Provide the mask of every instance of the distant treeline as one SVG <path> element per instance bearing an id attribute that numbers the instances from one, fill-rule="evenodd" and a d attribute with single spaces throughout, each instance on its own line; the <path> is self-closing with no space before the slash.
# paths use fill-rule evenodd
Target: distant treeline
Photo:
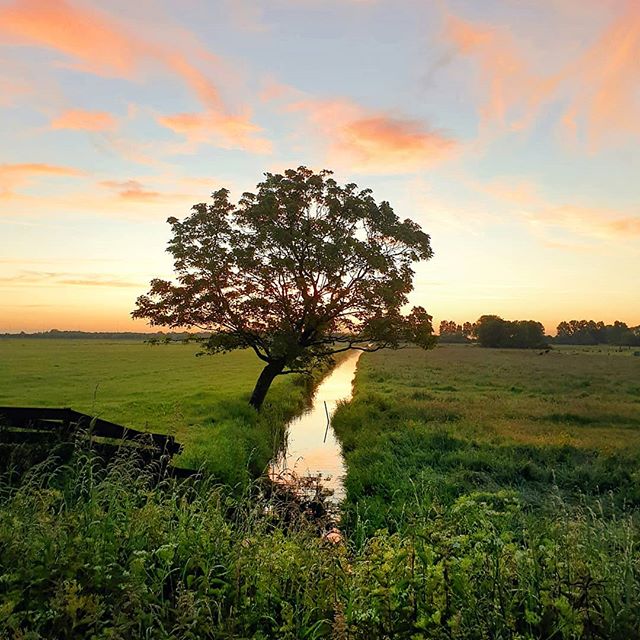
<path id="1" fill-rule="evenodd" d="M 544 331 L 544 327 L 541 323 L 531 320 L 524 320 L 508 321 L 494 315 L 483 315 L 474 323 L 466 322 L 460 325 L 452 321 L 441 321 L 440 326 L 440 341 L 452 343 L 476 342 L 484 347 L 515 348 L 540 348 L 546 346 L 547 342 Z"/>
<path id="2" fill-rule="evenodd" d="M 640 346 L 640 325 L 631 328 L 624 322 L 616 321 L 610 326 L 601 321 L 597 322 L 592 320 L 572 320 L 568 322 L 561 322 L 557 328 L 557 334 L 553 341 L 558 344 L 590 345 L 605 344 L 620 346 Z"/>
<path id="3" fill-rule="evenodd" d="M 483 315 L 474 323 L 466 322 L 460 325 L 453 321 L 444 320 L 440 323 L 439 340 L 444 343 L 465 343 L 476 342 L 484 347 L 519 348 L 542 348 L 550 344 L 589 345 L 607 344 L 615 346 L 640 346 L 640 326 L 630 327 L 624 322 L 616 321 L 610 325 L 600 322 L 581 320 L 562 321 L 558 326 L 556 337 L 545 336 L 542 323 L 531 320 L 508 321 L 494 315 Z"/>
<path id="4" fill-rule="evenodd" d="M 0 337 L 9 338 L 13 338 L 17 337 L 31 339 L 85 339 L 108 340 L 137 340 L 155 342 L 183 341 L 203 335 L 186 332 L 171 332 L 167 333 L 163 332 L 146 333 L 130 332 L 97 332 L 69 331 L 53 329 L 45 332 L 28 333 L 24 332 L 16 333 L 8 333 L 0 334 Z"/>

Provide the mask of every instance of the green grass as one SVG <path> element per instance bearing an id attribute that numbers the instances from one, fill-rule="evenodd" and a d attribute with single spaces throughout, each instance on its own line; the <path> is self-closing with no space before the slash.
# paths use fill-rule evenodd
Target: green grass
<path id="1" fill-rule="evenodd" d="M 304 380 L 291 376 L 276 379 L 260 416 L 246 404 L 261 368 L 261 363 L 252 352 L 243 351 L 222 355 L 196 357 L 198 345 L 181 343 L 153 346 L 136 341 L 46 340 L 9 338 L 0 340 L 0 405 L 69 407 L 136 429 L 173 434 L 185 446 L 183 455 L 177 460 L 177 465 L 194 468 L 205 467 L 225 483 L 246 485 L 249 480 L 262 472 L 280 442 L 284 422 L 307 403 L 309 389 Z"/>
<path id="2" fill-rule="evenodd" d="M 542 356 L 536 352 L 513 350 L 490 350 L 450 344 L 429 352 L 412 349 L 366 355 L 360 360 L 353 403 L 340 409 L 334 422 L 345 451 L 348 470 L 347 514 L 366 514 L 370 528 L 402 528 L 412 510 L 407 504 L 423 509 L 435 502 L 448 504 L 473 491 L 515 490 L 529 505 L 544 504 L 548 492 L 559 491 L 565 499 L 587 494 L 609 496 L 616 505 L 640 505 L 640 362 L 635 358 L 601 352 L 561 349 Z"/>
<path id="3" fill-rule="evenodd" d="M 554 515 L 543 519 L 523 511 L 517 497 L 506 492 L 463 496 L 448 509 L 432 508 L 426 517 L 401 533 L 374 532 L 360 545 L 330 545 L 304 520 L 283 519 L 278 504 L 232 493 L 208 480 L 158 483 L 149 469 L 139 469 L 133 460 L 121 459 L 105 470 L 94 467 L 90 458 L 81 453 L 67 469 L 35 469 L 19 489 L 0 483 L 0 637 L 30 640 L 88 638 L 96 640 L 149 638 L 155 640 L 216 638 L 297 639 L 468 639 L 605 638 L 621 640 L 636 637 L 640 623 L 637 530 L 629 517 L 609 518 L 585 507 L 568 511 L 559 501 Z"/>
<path id="4" fill-rule="evenodd" d="M 101 471 L 82 452 L 65 470 L 35 469 L 19 488 L 0 481 L 0 638 L 194 638 L 371 639 L 625 639 L 640 637 L 640 360 L 624 353 L 570 348 L 539 356 L 535 352 L 447 346 L 428 352 L 413 349 L 364 355 L 359 364 L 353 401 L 339 409 L 334 422 L 344 446 L 348 472 L 343 521 L 346 543 L 334 546 L 322 540 L 307 521 L 291 518 L 248 486 L 249 472 L 238 482 L 244 493 L 218 484 L 210 477 L 198 482 L 157 481 L 132 460 L 121 460 Z M 96 370 L 111 387 L 99 410 L 104 417 L 125 422 L 164 414 L 166 431 L 177 421 L 195 453 L 221 455 L 205 437 L 214 431 L 246 465 L 253 437 L 263 441 L 306 393 L 290 379 L 279 380 L 264 419 L 241 418 L 254 374 L 246 390 L 240 389 L 243 366 L 253 366 L 243 353 L 218 359 L 194 359 L 189 347 L 173 345 L 157 350 L 134 344 L 128 360 L 105 354 L 117 348 L 106 344 L 102 369 L 91 369 L 97 345 L 78 347 L 78 359 L 61 346 L 58 360 L 67 362 L 65 374 L 52 372 L 53 351 L 24 346 L 31 358 L 21 358 L 17 341 L 0 356 L 0 403 L 28 404 L 57 394 L 35 377 L 51 380 L 74 407 L 91 409 Z M 161 388 L 182 406 L 183 423 L 162 410 Z M 204 383 L 214 373 L 228 386 L 216 396 Z M 125 361 L 133 378 L 121 384 L 117 371 Z M 206 402 L 189 404 L 201 393 L 211 394 Z M 76 396 L 65 388 L 75 379 Z M 223 466 L 217 477 L 233 474 Z"/>

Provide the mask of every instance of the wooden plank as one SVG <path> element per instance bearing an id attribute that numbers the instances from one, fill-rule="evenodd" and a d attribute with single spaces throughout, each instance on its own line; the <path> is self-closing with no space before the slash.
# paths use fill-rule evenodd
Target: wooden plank
<path id="1" fill-rule="evenodd" d="M 89 431 L 94 436 L 120 440 L 138 440 L 140 446 L 153 446 L 173 455 L 180 452 L 182 448 L 180 444 L 176 443 L 174 436 L 144 432 L 122 426 L 99 418 L 95 418 L 68 408 L 34 407 L 0 407 L 0 425 L 4 423 L 13 427 L 47 430 L 69 433 L 73 430 L 83 429 Z"/>
<path id="2" fill-rule="evenodd" d="M 31 444 L 52 443 L 59 442 L 60 438 L 56 433 L 50 432 L 23 430 L 0 430 L 0 442 L 4 444 Z"/>
<path id="3" fill-rule="evenodd" d="M 69 408 L 23 407 L 0 407 L 0 421 L 5 422 L 12 426 L 27 426 L 31 423 L 38 420 L 42 420 L 50 422 L 52 427 L 57 428 L 69 426 L 74 412 Z"/>

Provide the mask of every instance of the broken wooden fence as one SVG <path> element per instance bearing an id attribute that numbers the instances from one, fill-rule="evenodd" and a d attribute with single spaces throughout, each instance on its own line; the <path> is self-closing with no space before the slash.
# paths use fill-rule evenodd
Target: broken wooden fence
<path id="1" fill-rule="evenodd" d="M 163 460 L 168 463 L 172 457 L 180 452 L 182 447 L 171 435 L 143 432 L 78 412 L 70 408 L 30 407 L 0 407 L 0 444 L 5 451 L 20 446 L 35 446 L 40 445 L 40 449 L 57 446 L 60 451 L 65 450 L 70 456 L 69 447 L 60 446 L 87 442 L 93 451 L 108 461 L 125 447 L 136 454 L 142 462 L 149 463 L 155 460 Z M 169 471 L 174 475 L 188 475 L 192 472 L 171 466 Z"/>

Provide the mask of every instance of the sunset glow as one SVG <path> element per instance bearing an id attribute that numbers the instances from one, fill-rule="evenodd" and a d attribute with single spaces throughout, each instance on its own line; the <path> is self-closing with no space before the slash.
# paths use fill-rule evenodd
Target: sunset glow
<path id="1" fill-rule="evenodd" d="M 144 331 L 147 323 L 130 319 L 136 297 L 147 290 L 150 278 L 172 276 L 171 260 L 164 250 L 170 234 L 167 216 L 185 217 L 194 203 L 206 201 L 213 190 L 227 186 L 235 199 L 261 179 L 263 173 L 304 165 L 335 170 L 337 180 L 372 188 L 377 200 L 388 200 L 401 218 L 413 218 L 431 235 L 435 258 L 417 267 L 412 303 L 426 307 L 436 320 L 473 321 L 483 314 L 541 321 L 552 334 L 559 321 L 580 318 L 640 324 L 640 8 L 638 0 L 438 0 L 198 0 L 142 2 L 83 0 L 0 0 L 0 301 L 0 333 L 57 329 Z"/>

